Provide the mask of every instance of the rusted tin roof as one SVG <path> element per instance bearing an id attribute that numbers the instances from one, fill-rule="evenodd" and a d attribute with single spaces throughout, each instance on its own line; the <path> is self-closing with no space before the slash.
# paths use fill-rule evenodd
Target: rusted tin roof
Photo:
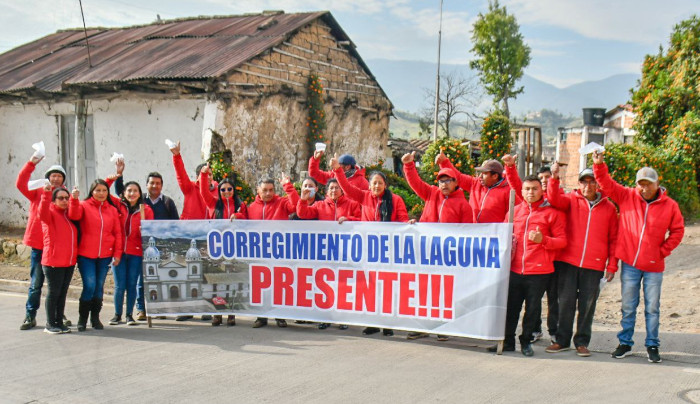
<path id="1" fill-rule="evenodd" d="M 319 18 L 331 27 L 332 34 L 340 41 L 351 41 L 328 11 L 306 13 L 266 13 L 251 15 L 219 17 L 206 17 L 160 22 L 149 25 L 121 28 L 92 28 L 87 31 L 92 66 L 88 65 L 85 33 L 81 30 L 60 31 L 14 49 L 0 55 L 0 94 L 45 93 L 57 93 L 70 88 L 145 80 L 204 81 L 222 76 L 265 51 L 281 43 L 305 25 Z M 347 48 L 372 78 L 373 76 L 353 47 Z"/>

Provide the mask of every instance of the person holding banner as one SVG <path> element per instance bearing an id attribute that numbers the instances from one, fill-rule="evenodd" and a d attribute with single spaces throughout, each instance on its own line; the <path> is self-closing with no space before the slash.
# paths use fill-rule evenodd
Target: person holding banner
<path id="1" fill-rule="evenodd" d="M 550 277 L 554 270 L 553 262 L 557 251 L 565 247 L 567 243 L 565 229 L 565 216 L 555 209 L 545 200 L 541 182 L 537 176 L 531 175 L 523 179 L 521 193 L 524 202 L 517 205 L 514 212 L 513 232 L 514 240 L 508 294 L 504 346 L 505 351 L 515 351 L 515 334 L 523 303 L 525 303 L 525 311 L 522 322 L 522 334 L 519 336 L 522 354 L 529 357 L 534 355 L 531 341 L 537 318 L 541 312 L 541 301 Z M 510 172 L 507 168 L 508 181 L 511 187 L 519 181 L 511 180 L 514 168 Z M 504 157 L 507 167 L 515 161 Z M 496 347 L 491 347 L 489 351 L 496 351 Z"/>
<path id="2" fill-rule="evenodd" d="M 652 167 L 644 167 L 638 170 L 636 176 L 636 188 L 625 187 L 612 180 L 601 151 L 595 150 L 593 154 L 593 170 L 596 181 L 604 192 L 618 205 L 620 214 L 619 233 L 614 255 L 622 262 L 621 270 L 622 308 L 621 330 L 617 335 L 620 344 L 611 355 L 618 359 L 624 358 L 632 350 L 636 314 L 640 296 L 640 287 L 644 292 L 646 335 L 645 343 L 649 362 L 657 363 L 662 361 L 659 352 L 659 312 L 661 289 L 665 260 L 680 243 L 684 233 L 684 220 L 677 203 L 668 196 L 665 188 L 659 186 L 659 175 Z"/>
<path id="3" fill-rule="evenodd" d="M 405 177 L 409 185 L 416 194 L 426 202 L 419 222 L 456 223 L 473 223 L 473 212 L 457 181 L 458 175 L 452 168 L 444 168 L 440 169 L 437 176 L 438 186 L 431 185 L 423 181 L 418 174 L 415 164 L 415 152 L 405 154 L 402 158 Z M 410 332 L 406 339 L 415 339 L 427 337 L 428 333 L 418 332 Z M 443 335 L 437 335 L 438 341 L 447 341 L 449 336 Z"/>
<path id="4" fill-rule="evenodd" d="M 495 160 L 490 160 L 484 161 L 480 167 L 474 169 L 479 173 L 477 177 L 461 173 L 454 167 L 445 154 L 441 152 L 440 154 L 436 156 L 435 163 L 442 168 L 450 168 L 459 174 L 458 185 L 470 195 L 469 200 L 474 216 L 474 223 L 500 223 L 504 221 L 508 212 L 510 188 L 507 181 L 503 176 L 503 165 L 499 162 Z"/>
<path id="5" fill-rule="evenodd" d="M 69 219 L 78 221 L 81 235 L 78 247 L 78 266 L 83 282 L 83 289 L 79 302 L 79 312 L 78 331 L 85 331 L 88 315 L 90 316 L 92 327 L 99 330 L 104 328 L 99 318 L 102 307 L 104 283 L 109 269 L 110 263 L 114 266 L 119 265 L 123 251 L 123 243 L 119 210 L 110 197 L 108 183 L 98 178 L 92 184 L 87 197 L 84 201 L 79 201 L 79 190 L 74 186 L 69 207 Z"/>
<path id="6" fill-rule="evenodd" d="M 299 195 L 287 175 L 283 173 L 279 181 L 287 195 L 282 197 L 276 194 L 274 180 L 268 178 L 260 180 L 257 186 L 257 195 L 255 199 L 248 208 L 248 219 L 253 220 L 289 220 L 289 216 L 296 211 L 296 207 L 299 201 Z M 254 323 L 253 328 L 260 328 L 267 325 L 269 319 L 262 317 L 258 317 Z M 288 326 L 285 319 L 276 319 L 277 326 L 283 328 Z"/>
<path id="7" fill-rule="evenodd" d="M 404 200 L 398 195 L 394 194 L 389 190 L 387 178 L 382 172 L 376 171 L 369 174 L 369 190 L 364 190 L 352 185 L 346 177 L 343 166 L 340 163 L 337 154 L 331 159 L 331 166 L 342 189 L 347 196 L 360 204 L 362 208 L 361 215 L 362 221 L 403 222 L 408 222 L 409 219 Z M 379 332 L 379 328 L 373 327 L 366 327 L 363 331 L 363 335 L 370 335 Z M 394 336 L 393 329 L 383 329 L 384 336 Z"/>
<path id="8" fill-rule="evenodd" d="M 24 245 L 32 248 L 30 259 L 30 284 L 26 303 L 25 318 L 19 330 L 28 330 L 36 326 L 36 314 L 40 306 L 41 298 L 41 291 L 44 281 L 44 275 L 41 262 L 42 260 L 43 242 L 42 225 L 39 217 L 38 208 L 43 193 L 41 188 L 29 190 L 29 181 L 38 163 L 43 159 L 45 155 L 39 155 L 35 152 L 30 159 L 19 172 L 16 182 L 16 187 L 30 202 L 28 220 L 23 240 Z M 44 173 L 53 191 L 57 188 L 64 188 L 66 173 L 61 165 L 53 165 Z M 66 324 L 70 326 L 70 322 L 66 319 Z"/>
<path id="9" fill-rule="evenodd" d="M 201 169 L 198 183 L 200 192 L 210 214 L 210 219 L 247 219 L 247 209 L 246 205 L 239 197 L 236 191 L 234 181 L 227 177 L 217 184 L 218 199 L 213 197 L 209 189 L 211 170 L 208 164 Z M 221 315 L 214 315 L 212 319 L 212 326 L 217 326 L 221 325 L 223 320 Z M 228 315 L 227 320 L 227 326 L 235 326 L 235 315 Z"/>
<path id="10" fill-rule="evenodd" d="M 614 255 L 618 229 L 617 209 L 599 189 L 592 169 L 586 168 L 579 175 L 579 189 L 568 194 L 560 193 L 559 166 L 556 162 L 551 168 L 552 175 L 547 188 L 547 198 L 550 204 L 567 215 L 566 233 L 568 242 L 566 248 L 559 250 L 554 266 L 558 281 L 558 324 L 555 343 L 546 348 L 547 353 L 556 353 L 570 349 L 572 337 L 578 356 L 587 357 L 591 355 L 587 347 L 591 340 L 593 318 L 600 289 L 600 282 L 603 277 L 609 283 L 617 270 L 618 260 Z M 577 333 L 573 336 L 573 324 L 578 305 Z"/>
<path id="11" fill-rule="evenodd" d="M 340 165 L 346 177 L 351 184 L 360 189 L 364 190 L 368 189 L 369 184 L 365 176 L 365 169 L 358 166 L 354 157 L 348 154 L 343 154 L 338 159 Z M 324 150 L 316 150 L 311 158 L 310 158 L 308 167 L 309 175 L 321 184 L 326 185 L 331 178 L 337 178 L 335 171 L 321 171 L 319 167 L 321 158 L 324 154 Z"/>
<path id="12" fill-rule="evenodd" d="M 70 194 L 65 188 L 59 187 L 52 190 L 52 184 L 46 184 L 43 190 L 38 210 L 43 232 L 43 249 L 41 262 L 44 274 L 48 284 L 48 291 L 45 302 L 47 321 L 44 331 L 49 334 L 70 333 L 70 329 L 63 321 L 63 317 L 66 298 L 76 263 L 78 242 L 77 238 L 78 232 L 75 224 L 68 219 L 68 209 Z"/>

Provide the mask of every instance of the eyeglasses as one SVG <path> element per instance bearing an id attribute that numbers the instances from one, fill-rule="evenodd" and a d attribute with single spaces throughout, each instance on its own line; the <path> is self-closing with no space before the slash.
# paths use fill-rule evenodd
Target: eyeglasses
<path id="1" fill-rule="evenodd" d="M 233 191 L 234 188 L 230 187 L 225 187 L 227 188 L 221 188 L 220 190 L 223 192 L 229 192 Z"/>
<path id="2" fill-rule="evenodd" d="M 446 178 L 448 179 L 441 179 L 437 181 L 441 184 L 447 184 L 455 180 L 451 178 Z"/>
<path id="3" fill-rule="evenodd" d="M 58 196 L 55 198 L 56 200 L 65 201 L 69 200 L 70 197 L 68 196 Z"/>

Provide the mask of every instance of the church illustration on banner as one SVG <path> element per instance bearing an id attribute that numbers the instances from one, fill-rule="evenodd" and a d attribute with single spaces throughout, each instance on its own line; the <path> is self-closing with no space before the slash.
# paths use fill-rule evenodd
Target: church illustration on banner
<path id="1" fill-rule="evenodd" d="M 143 255 L 144 292 L 149 313 L 203 313 L 232 310 L 243 310 L 248 307 L 249 295 L 248 271 L 231 271 L 231 264 L 225 263 L 219 263 L 220 269 L 224 272 L 212 273 L 204 273 L 205 262 L 195 240 L 191 239 L 183 260 L 172 250 L 169 259 L 163 259 L 154 238 L 150 237 Z M 226 304 L 213 304 L 222 302 L 221 298 L 225 300 Z"/>

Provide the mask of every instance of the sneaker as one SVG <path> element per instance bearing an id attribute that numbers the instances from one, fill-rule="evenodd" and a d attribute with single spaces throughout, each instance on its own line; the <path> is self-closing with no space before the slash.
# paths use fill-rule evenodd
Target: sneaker
<path id="1" fill-rule="evenodd" d="M 325 329 L 326 329 L 332 324 L 328 323 L 319 323 L 318 325 L 318 329 L 322 330 Z"/>
<path id="2" fill-rule="evenodd" d="M 71 329 L 66 324 L 66 322 L 63 322 L 60 328 L 61 329 L 61 333 L 71 333 Z"/>
<path id="3" fill-rule="evenodd" d="M 362 332 L 363 335 L 371 335 L 379 332 L 380 330 L 379 328 L 373 327 L 366 327 Z"/>
<path id="4" fill-rule="evenodd" d="M 227 320 L 227 327 L 235 326 L 236 324 L 235 316 L 233 315 L 228 315 Z"/>
<path id="5" fill-rule="evenodd" d="M 417 332 L 411 332 L 407 334 L 407 339 L 410 340 L 420 339 L 421 338 L 428 337 L 428 335 L 427 333 Z"/>
<path id="6" fill-rule="evenodd" d="M 221 315 L 214 315 L 212 321 L 211 325 L 214 326 L 219 326 L 221 325 L 223 320 Z M 257 328 L 259 327 L 255 327 L 253 328 Z M 257 324 L 257 321 L 256 322 Z"/>
<path id="7" fill-rule="evenodd" d="M 658 363 L 662 362 L 662 360 L 660 356 L 658 346 L 649 346 L 648 348 L 647 346 L 648 361 L 651 363 Z"/>
<path id="8" fill-rule="evenodd" d="M 202 315 L 201 317 L 201 321 L 208 321 L 212 320 L 212 316 L 210 315 Z"/>
<path id="9" fill-rule="evenodd" d="M 146 311 L 138 311 L 136 315 L 136 320 L 141 321 L 147 321 L 147 316 L 145 312 Z"/>
<path id="10" fill-rule="evenodd" d="M 537 331 L 532 333 L 531 343 L 534 343 L 539 340 L 543 337 L 543 333 L 541 331 L 537 332 Z"/>
<path id="11" fill-rule="evenodd" d="M 441 341 L 442 342 L 450 340 L 448 339 L 450 338 L 446 335 L 437 335 L 437 341 Z"/>
<path id="12" fill-rule="evenodd" d="M 503 348 L 503 352 L 510 351 L 515 351 L 515 346 L 513 345 L 504 344 Z M 498 345 L 494 345 L 492 346 L 487 348 L 487 351 L 490 352 L 494 353 L 498 352 Z"/>
<path id="13" fill-rule="evenodd" d="M 266 326 L 268 322 L 266 318 L 257 318 L 254 323 L 253 328 L 260 328 Z"/>
<path id="14" fill-rule="evenodd" d="M 545 352 L 550 353 L 557 353 L 565 351 L 570 349 L 570 347 L 565 347 L 557 343 L 553 343 L 552 345 L 548 346 L 545 350 Z"/>
<path id="15" fill-rule="evenodd" d="M 46 333 L 53 334 L 61 334 L 62 332 L 60 328 L 51 326 L 48 325 L 48 323 L 44 329 L 45 334 Z"/>
<path id="16" fill-rule="evenodd" d="M 24 321 L 20 327 L 20 330 L 28 330 L 36 326 L 36 319 L 29 316 L 25 317 Z"/>
<path id="17" fill-rule="evenodd" d="M 342 324 L 337 327 L 341 330 L 346 330 L 348 329 L 348 325 Z"/>
<path id="18" fill-rule="evenodd" d="M 611 355 L 613 357 L 618 359 L 622 359 L 623 358 L 631 351 L 632 347 L 628 345 L 623 344 L 619 344 L 617 348 L 615 350 Z"/>
<path id="19" fill-rule="evenodd" d="M 112 325 L 117 325 L 119 324 L 121 320 L 121 316 L 115 314 L 109 321 L 109 324 Z"/>
<path id="20" fill-rule="evenodd" d="M 521 346 L 521 351 L 523 355 L 527 357 L 531 357 L 534 355 L 534 351 L 532 348 L 531 344 L 527 344 L 523 346 Z"/>
<path id="21" fill-rule="evenodd" d="M 585 346 L 577 346 L 576 349 L 577 355 L 581 357 L 587 357 L 591 356 L 591 353 L 589 349 Z"/>
<path id="22" fill-rule="evenodd" d="M 185 321 L 193 318 L 195 316 L 191 316 L 187 315 L 188 316 L 177 316 L 175 320 L 176 321 Z"/>
<path id="23" fill-rule="evenodd" d="M 63 316 L 63 323 L 66 327 L 70 327 L 72 324 L 71 320 L 69 320 L 64 314 Z"/>
<path id="24" fill-rule="evenodd" d="M 393 329 L 383 329 L 383 335 L 386 336 L 393 336 L 394 334 L 394 333 Z"/>
<path id="25" fill-rule="evenodd" d="M 132 315 L 127 314 L 125 319 L 128 326 L 133 326 L 137 325 L 137 323 L 132 316 Z"/>
<path id="26" fill-rule="evenodd" d="M 281 328 L 283 328 L 287 327 L 287 325 L 286 320 L 282 319 L 276 319 L 276 325 Z"/>

